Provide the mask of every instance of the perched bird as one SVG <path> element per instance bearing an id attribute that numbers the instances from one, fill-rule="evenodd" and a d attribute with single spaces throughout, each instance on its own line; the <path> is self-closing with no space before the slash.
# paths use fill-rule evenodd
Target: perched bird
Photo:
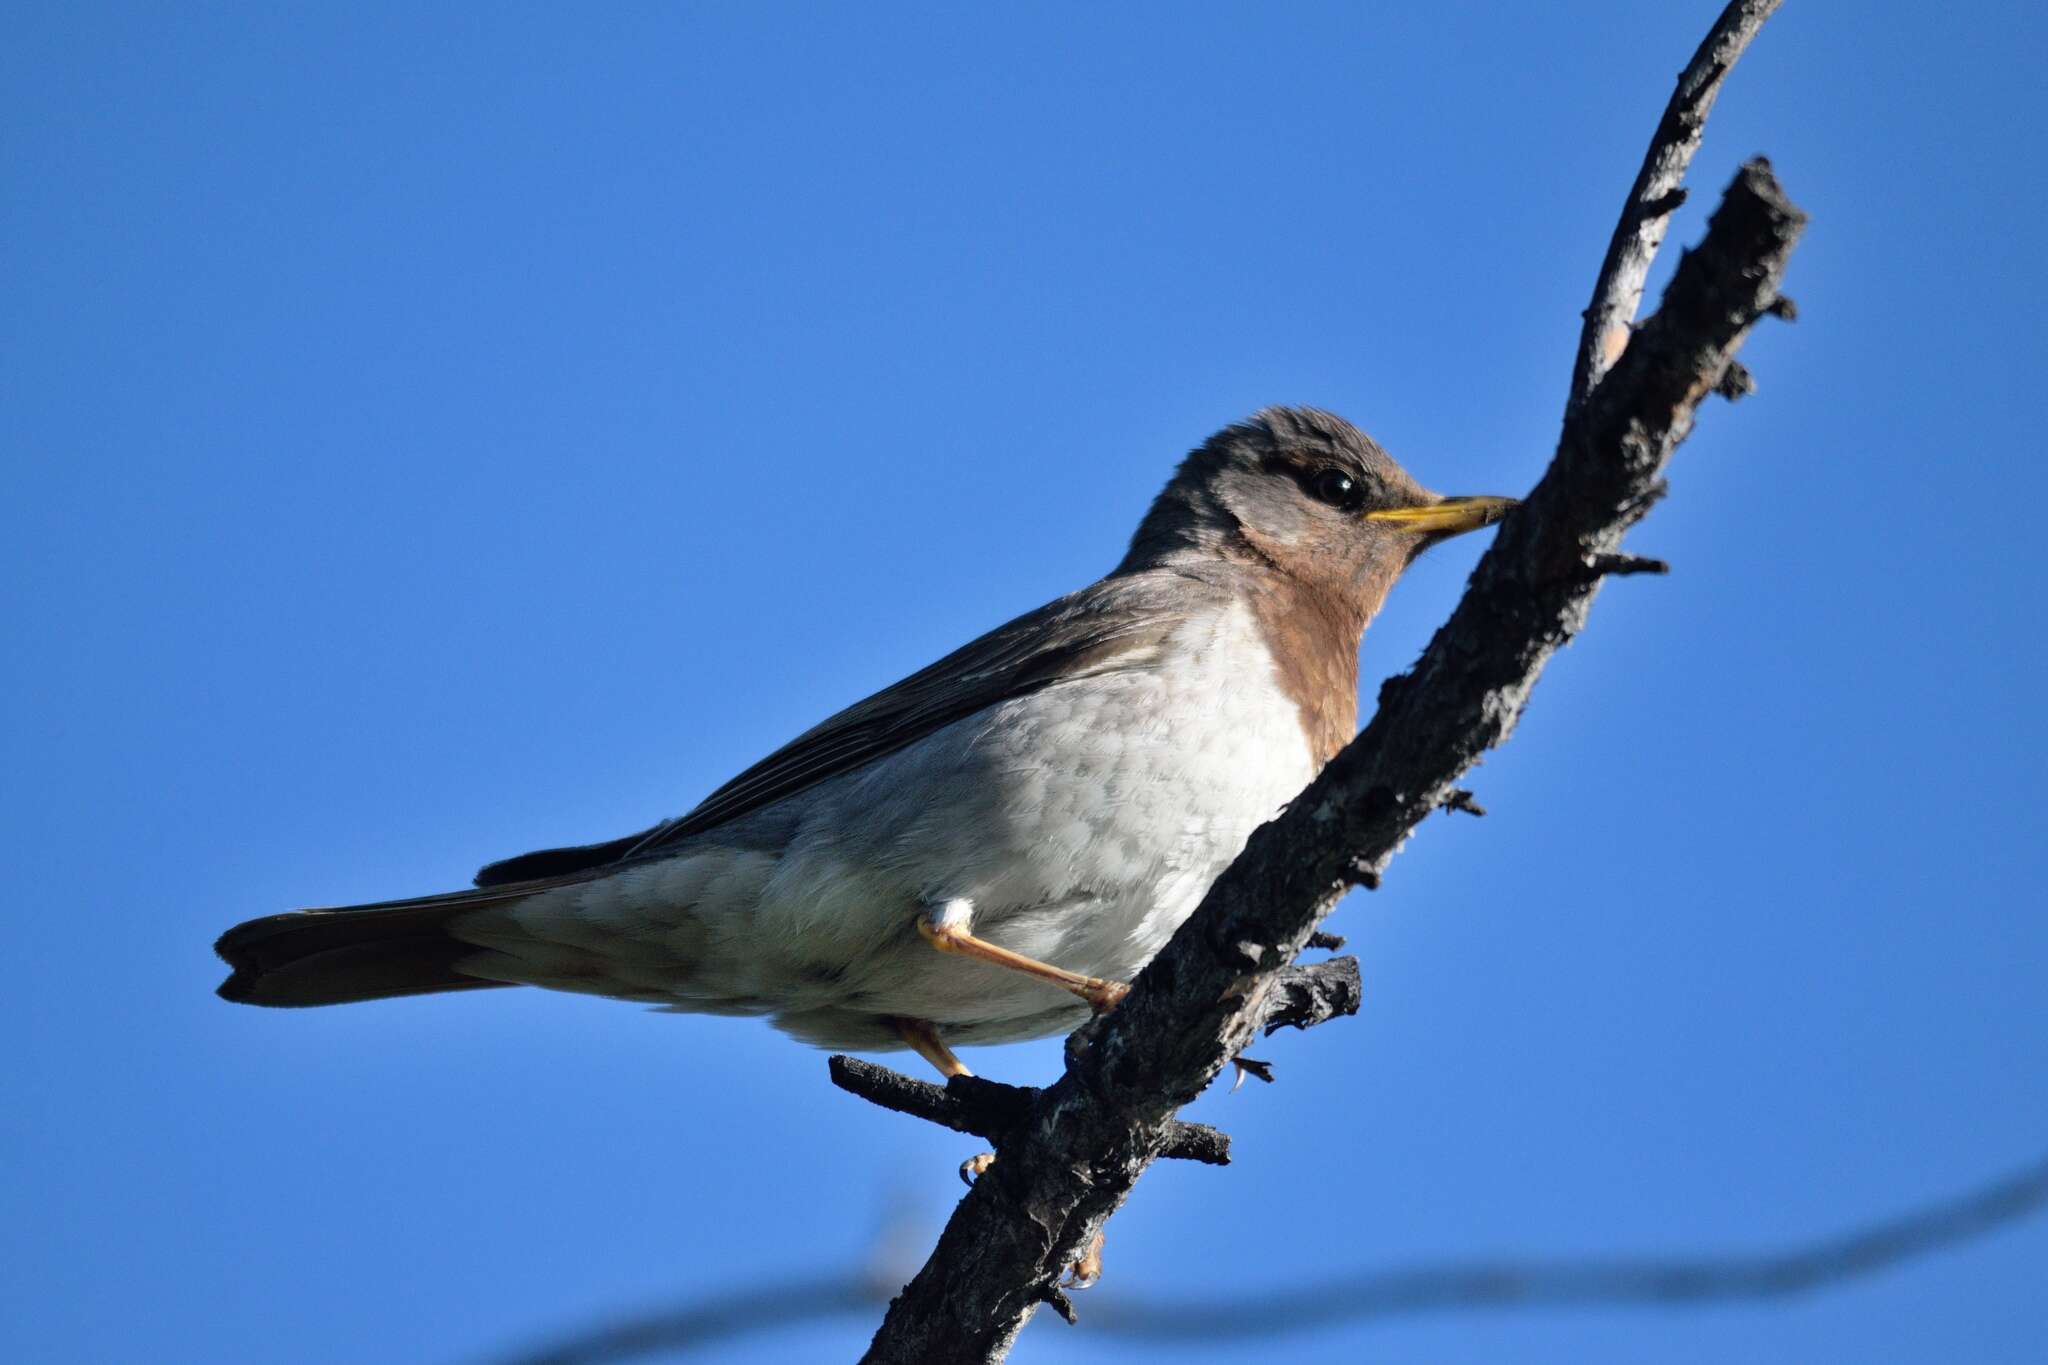
<path id="1" fill-rule="evenodd" d="M 1127 981 L 1162 947 L 1251 834 L 1303 788 L 1356 730 L 1357 652 L 1365 629 L 1401 572 L 1431 543 L 1499 521 L 1512 499 L 1433 495 L 1348 421 L 1312 408 L 1272 408 L 1214 435 L 1182 461 L 1108 577 L 1006 624 L 810 730 L 719 788 L 688 814 L 607 843 L 534 852 L 485 866 L 472 889 L 380 904 L 269 915 L 231 928 L 216 945 L 234 971 L 218 992 L 232 1002 L 296 1007 L 514 984 L 598 994 L 686 1012 L 764 1015 L 798 1039 L 841 1049 L 913 1048 L 948 1075 L 965 1072 L 950 1047 L 1063 1033 L 1121 998 Z"/>

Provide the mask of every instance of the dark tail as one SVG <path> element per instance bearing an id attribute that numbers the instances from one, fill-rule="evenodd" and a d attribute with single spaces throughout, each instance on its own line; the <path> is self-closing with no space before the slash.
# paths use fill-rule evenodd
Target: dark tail
<path id="1" fill-rule="evenodd" d="M 221 998 L 238 1003 L 283 1007 L 324 1005 L 503 985 L 460 973 L 455 964 L 481 949 L 449 935 L 448 924 L 464 912 L 488 906 L 509 904 L 556 886 L 588 879 L 587 874 L 412 899 L 341 908 L 293 911 L 247 921 L 227 931 L 214 946 L 233 971 L 217 990 Z"/>

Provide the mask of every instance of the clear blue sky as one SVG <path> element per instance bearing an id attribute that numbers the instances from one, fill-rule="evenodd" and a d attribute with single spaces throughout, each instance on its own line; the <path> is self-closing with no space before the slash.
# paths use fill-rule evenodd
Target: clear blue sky
<path id="1" fill-rule="evenodd" d="M 13 5 L 0 62 L 4 811 L 12 884 L 0 1168 L 0 1356 L 19 1361 L 458 1362 L 662 1299 L 857 1261 L 892 1216 L 936 1227 L 973 1145 L 831 1090 L 823 1058 L 756 1024 L 514 991 L 287 1014 L 219 1003 L 211 938 L 248 915 L 460 886 L 484 860 L 670 815 L 820 716 L 1105 569 L 1180 452 L 1261 404 L 1312 401 L 1352 415 L 1437 488 L 1517 492 L 1545 465 L 1591 274 L 1655 116 L 1714 5 L 540 8 Z M 2041 665 L 2044 222 L 2040 8 L 1793 3 L 1724 93 L 1676 235 L 1691 240 L 1740 157 L 1766 150 L 1814 222 L 1789 281 L 1802 319 L 1753 338 L 1754 398 L 1709 409 L 1633 548 L 1672 560 L 1671 578 L 1616 583 L 1474 786 L 1490 816 L 1431 820 L 1374 893 L 1339 911 L 1369 980 L 1361 1018 L 1265 1046 L 1281 1081 L 1199 1104 L 1237 1137 L 1234 1169 L 1157 1169 L 1112 1227 L 1104 1289 L 1221 1295 L 1444 1255 L 1757 1250 L 1907 1207 L 2037 1156 L 2048 1139 Z M 1791 1306 L 1434 1317 L 1291 1340 L 1296 1357 L 1388 1361 L 2036 1361 L 2048 1328 L 2048 1220 Z M 1367 697 L 1450 609 L 1478 545 L 1459 543 L 1419 567 L 1366 641 Z M 735 1347 L 732 1360 L 849 1359 L 868 1317 Z M 1018 1360 L 1109 1362 L 1131 1348 L 1045 1322 Z M 976 1055 L 985 1074 L 1043 1082 L 1059 1065 L 1054 1042 Z"/>

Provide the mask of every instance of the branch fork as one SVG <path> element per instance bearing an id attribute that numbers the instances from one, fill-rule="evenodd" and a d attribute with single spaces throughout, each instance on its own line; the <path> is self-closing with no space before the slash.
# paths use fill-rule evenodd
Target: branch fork
<path id="1" fill-rule="evenodd" d="M 1706 397 L 1727 383 L 1737 350 L 1757 321 L 1791 311 L 1777 288 L 1805 221 L 1761 158 L 1740 168 L 1697 247 L 1684 255 L 1655 315 L 1634 326 L 1645 280 L 1722 79 L 1779 0 L 1733 0 L 1683 73 L 1622 212 L 1585 317 L 1563 428 L 1552 463 L 1526 500 L 1504 520 L 1454 612 L 1410 671 L 1385 683 L 1374 719 L 1275 820 L 1261 827 L 1114 1011 L 1092 1022 L 1069 1046 L 1067 1071 L 1047 1089 L 1009 1094 L 998 1104 L 1001 1157 L 957 1206 L 928 1262 L 894 1300 L 864 1359 L 876 1365 L 934 1361 L 996 1362 L 1153 1160 L 1190 1140 L 1177 1115 L 1283 1011 L 1271 1002 L 1298 999 L 1303 1019 L 1318 1021 L 1317 990 L 1289 990 L 1293 959 L 1348 888 L 1375 884 L 1401 845 L 1432 810 L 1458 805 L 1457 779 L 1509 735 L 1548 659 L 1580 631 L 1602 580 L 1609 574 L 1655 572 L 1660 565 L 1622 552 L 1621 538 L 1663 492 L 1662 472 Z"/>

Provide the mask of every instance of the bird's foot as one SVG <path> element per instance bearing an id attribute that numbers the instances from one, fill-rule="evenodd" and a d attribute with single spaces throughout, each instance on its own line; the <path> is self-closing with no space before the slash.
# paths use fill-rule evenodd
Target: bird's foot
<path id="1" fill-rule="evenodd" d="M 1131 986 L 1127 983 L 1096 978 L 1084 978 L 1086 984 L 1074 987 L 1075 993 L 1088 1003 L 1096 1015 L 1105 1014 L 1121 1003 L 1130 992 Z"/>
<path id="2" fill-rule="evenodd" d="M 959 1168 L 959 1174 L 964 1183 L 971 1187 L 979 1177 L 993 1165 L 997 1154 L 991 1151 L 981 1153 L 964 1161 Z"/>
<path id="3" fill-rule="evenodd" d="M 1067 1277 L 1061 1284 L 1061 1289 L 1084 1290 L 1093 1287 L 1099 1280 L 1103 1271 L 1103 1253 L 1105 1234 L 1101 1231 L 1097 1231 L 1080 1256 L 1069 1266 Z"/>

